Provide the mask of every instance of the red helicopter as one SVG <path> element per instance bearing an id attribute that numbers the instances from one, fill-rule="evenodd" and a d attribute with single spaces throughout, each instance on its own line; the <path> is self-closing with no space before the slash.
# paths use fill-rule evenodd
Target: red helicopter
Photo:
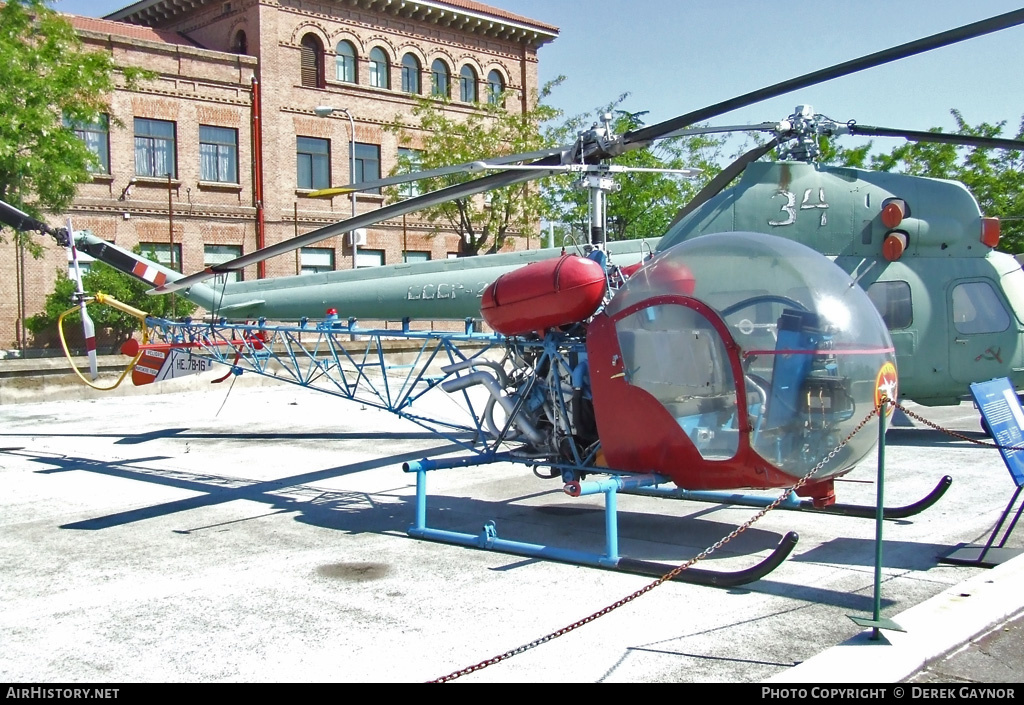
<path id="1" fill-rule="evenodd" d="M 40 230 L 130 274 L 161 284 L 155 292 L 180 291 L 212 313 L 206 320 L 170 321 L 145 318 L 147 336 L 129 350 L 141 383 L 202 370 L 210 359 L 238 374 L 249 369 L 398 413 L 461 444 L 470 452 L 460 457 L 408 463 L 404 469 L 417 474 L 417 516 L 409 534 L 429 539 L 661 575 L 666 567 L 619 557 L 614 517 L 617 492 L 635 492 L 759 506 L 778 505 L 775 497 L 737 496 L 726 491 L 798 487 L 803 502 L 790 495 L 780 507 L 873 516 L 876 508 L 836 505 L 833 483 L 874 449 L 875 435 L 856 432 L 886 398 L 898 398 L 894 347 L 880 314 L 857 282 L 828 259 L 798 242 L 766 234 L 743 232 L 708 234 L 645 253 L 656 244 L 604 242 L 604 196 L 611 187 L 607 160 L 686 130 L 687 126 L 760 100 L 1024 22 L 1024 9 L 845 63 L 619 136 L 597 126 L 571 144 L 516 169 L 513 158 L 464 165 L 470 170 L 493 169 L 496 173 L 339 222 L 190 276 L 183 276 L 87 234 L 56 230 L 4 204 L 4 223 Z M 565 171 L 579 172 L 591 189 L 592 241 L 575 254 L 545 250 L 381 268 L 210 286 L 204 280 L 327 238 L 436 204 Z M 605 552 L 600 555 L 499 539 L 491 523 L 478 536 L 426 527 L 426 476 L 432 470 L 503 461 L 523 463 L 562 481 L 569 495 L 605 493 L 608 516 Z M 761 578 L 785 558 L 797 540 L 792 533 L 758 566 L 734 573 L 688 569 L 679 579 L 725 586 Z M 420 415 L 412 404 L 442 391 L 462 402 L 469 422 Z M 794 131 L 746 154 L 697 198 L 704 203 L 752 161 L 787 139 L 807 139 Z M 401 338 L 419 347 L 414 365 L 393 365 L 387 358 L 388 341 Z M 467 320 L 464 334 L 414 329 L 413 318 Z M 906 507 L 886 510 L 886 517 L 907 516 L 936 502 L 951 481 L 946 477 L 927 498 Z M 398 331 L 361 328 L 357 319 L 402 319 Z M 411 175 L 351 186 L 364 189 L 412 180 Z M 495 334 L 477 332 L 475 322 L 482 317 Z M 927 140 L 930 133 L 904 133 L 908 139 Z"/>

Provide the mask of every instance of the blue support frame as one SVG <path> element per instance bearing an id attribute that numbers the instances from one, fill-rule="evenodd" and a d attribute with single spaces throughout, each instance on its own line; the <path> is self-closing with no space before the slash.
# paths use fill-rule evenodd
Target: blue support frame
<path id="1" fill-rule="evenodd" d="M 428 459 L 404 464 L 402 470 L 416 474 L 416 512 L 415 523 L 407 529 L 412 537 L 536 558 L 540 558 L 604 568 L 618 568 L 620 563 L 617 524 L 617 495 L 620 490 L 655 485 L 667 482 L 667 478 L 656 475 L 617 475 L 596 480 L 568 483 L 566 491 L 573 496 L 605 494 L 605 553 L 601 554 L 509 540 L 498 538 L 496 524 L 491 520 L 486 521 L 480 534 L 476 535 L 427 527 L 427 473 L 435 470 L 511 460 L 507 455 L 497 454 L 484 458 L 478 457 L 450 459 L 437 461 Z"/>
<path id="2" fill-rule="evenodd" d="M 285 325 L 213 323 L 187 321 L 177 322 L 151 318 L 147 320 L 152 339 L 163 342 L 196 345 L 195 352 L 231 368 L 235 374 L 252 372 L 391 412 L 474 452 L 489 453 L 483 440 L 489 435 L 481 422 L 481 410 L 468 395 L 463 395 L 468 412 L 465 423 L 430 418 L 412 411 L 413 404 L 440 384 L 446 375 L 434 371 L 438 366 L 459 363 L 505 347 L 505 339 L 499 335 L 473 332 L 471 323 L 467 324 L 465 332 L 447 332 L 411 329 L 405 320 L 402 331 L 362 328 L 352 319 L 347 323 L 325 322 L 315 325 Z M 411 343 L 412 363 L 392 364 L 388 359 L 390 341 Z M 467 346 L 474 351 L 470 356 L 465 353 Z"/>

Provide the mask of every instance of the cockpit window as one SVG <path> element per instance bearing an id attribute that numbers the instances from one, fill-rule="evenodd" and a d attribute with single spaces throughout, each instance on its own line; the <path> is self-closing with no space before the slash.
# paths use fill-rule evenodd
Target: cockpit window
<path id="1" fill-rule="evenodd" d="M 717 331 L 700 313 L 681 305 L 669 304 L 648 307 L 618 321 L 616 327 L 627 382 L 644 390 L 656 398 L 679 423 L 705 458 L 722 459 L 733 457 L 738 449 L 738 432 L 735 427 L 736 405 L 735 385 L 726 349 Z"/>
<path id="2" fill-rule="evenodd" d="M 1010 322 L 1009 316 L 998 296 L 989 283 L 976 281 L 957 284 L 952 291 L 954 327 L 960 334 L 977 334 L 999 332 L 1006 330 Z"/>
<path id="3" fill-rule="evenodd" d="M 912 324 L 913 318 L 911 291 L 909 283 L 904 281 L 885 281 L 872 283 L 867 290 L 868 296 L 881 315 L 888 329 L 895 330 L 906 328 Z"/>

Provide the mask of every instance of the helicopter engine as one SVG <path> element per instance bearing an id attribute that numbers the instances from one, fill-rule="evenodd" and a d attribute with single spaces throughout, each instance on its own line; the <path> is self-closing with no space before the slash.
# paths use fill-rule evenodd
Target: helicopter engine
<path id="1" fill-rule="evenodd" d="M 472 368 L 476 371 L 443 384 L 448 393 L 481 384 L 489 394 L 481 419 L 492 438 L 523 441 L 527 445 L 519 454 L 579 461 L 586 448 L 597 441 L 585 348 L 585 322 L 603 305 L 608 290 L 605 268 L 598 259 L 569 254 L 556 259 L 532 263 L 498 277 L 483 293 L 481 307 L 483 318 L 494 330 L 515 340 L 502 363 L 470 360 L 443 368 L 446 373 Z"/>

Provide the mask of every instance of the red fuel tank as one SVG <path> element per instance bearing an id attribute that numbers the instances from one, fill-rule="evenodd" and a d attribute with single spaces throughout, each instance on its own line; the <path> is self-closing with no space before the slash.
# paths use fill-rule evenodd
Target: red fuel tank
<path id="1" fill-rule="evenodd" d="M 484 291 L 481 307 L 483 318 L 491 328 L 504 335 L 520 335 L 581 321 L 591 316 L 602 303 L 606 284 L 605 273 L 602 266 L 595 261 L 576 255 L 564 255 L 557 259 L 535 262 L 501 276 Z"/>

